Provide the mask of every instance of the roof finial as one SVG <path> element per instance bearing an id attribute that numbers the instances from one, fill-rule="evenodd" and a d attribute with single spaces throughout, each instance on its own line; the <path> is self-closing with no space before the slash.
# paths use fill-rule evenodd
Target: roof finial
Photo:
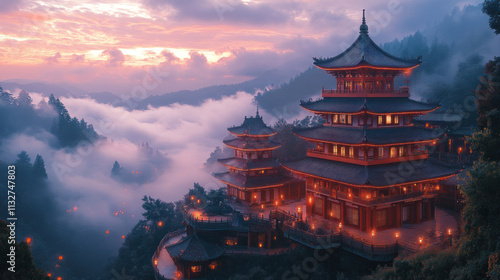
<path id="1" fill-rule="evenodd" d="M 257 118 L 261 117 L 259 115 L 259 107 L 257 103 L 256 117 Z"/>
<path id="2" fill-rule="evenodd" d="M 368 27 L 366 23 L 365 14 L 365 9 L 363 9 L 363 13 L 362 24 L 360 27 L 360 33 L 366 33 L 367 35 L 368 31 Z"/>

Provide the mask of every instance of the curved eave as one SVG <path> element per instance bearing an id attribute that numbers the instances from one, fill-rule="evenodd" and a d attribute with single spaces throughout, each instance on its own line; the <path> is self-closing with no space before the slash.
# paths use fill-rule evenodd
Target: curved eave
<path id="1" fill-rule="evenodd" d="M 228 147 L 236 150 L 245 151 L 267 151 L 274 150 L 282 146 L 279 144 L 275 142 L 269 142 L 268 144 L 273 146 L 262 147 L 256 148 L 258 147 L 253 148 L 243 147 L 237 146 L 227 142 L 234 141 L 235 139 L 231 140 L 226 140 L 222 142 Z"/>
<path id="2" fill-rule="evenodd" d="M 324 140 L 306 137 L 297 134 L 297 133 L 293 132 L 296 136 L 305 140 L 312 142 L 317 142 L 335 144 L 339 144 L 349 146 L 357 146 L 376 147 L 380 147 L 395 146 L 400 145 L 417 144 L 432 143 L 440 139 L 440 137 L 434 138 L 435 139 L 423 140 L 415 141 L 403 142 L 399 142 L 380 144 L 374 144 L 369 142 L 351 143 L 339 142 Z"/>
<path id="3" fill-rule="evenodd" d="M 265 137 L 269 137 L 273 136 L 277 134 L 277 132 L 274 132 L 270 134 L 261 134 L 257 135 L 253 134 L 243 133 L 244 134 L 233 132 L 228 129 L 228 132 L 236 136 L 249 137 L 253 137 L 257 138 L 260 137 L 264 138 Z"/>
<path id="4" fill-rule="evenodd" d="M 304 103 L 299 105 L 307 111 L 316 114 L 337 114 L 356 115 L 367 114 L 378 115 L 385 114 L 398 115 L 411 114 L 415 114 L 420 115 L 429 113 L 434 111 L 440 108 L 441 107 L 440 105 L 436 105 L 437 107 L 427 110 L 410 111 L 394 112 L 375 112 L 368 110 L 363 110 L 365 109 L 355 112 L 344 112 L 326 111 L 314 110 L 304 107 Z"/>
<path id="5" fill-rule="evenodd" d="M 229 164 L 223 161 L 227 159 L 218 159 L 217 161 L 222 165 L 226 167 L 242 171 L 246 171 L 263 170 L 275 169 L 281 166 L 277 163 L 275 163 L 275 166 L 269 166 L 250 168 L 252 167 L 248 168 L 247 166 L 243 167 L 238 166 Z"/>
<path id="6" fill-rule="evenodd" d="M 293 173 L 306 177 L 312 177 L 329 181 L 346 185 L 356 187 L 361 187 L 382 188 L 393 187 L 419 183 L 440 180 L 445 180 L 457 175 L 459 173 L 463 171 L 463 168 L 457 171 L 452 174 L 419 180 L 410 181 L 402 183 L 380 186 L 374 186 L 368 182 L 366 182 L 363 184 L 354 184 L 346 182 L 325 177 L 317 175 L 312 174 L 298 170 L 293 169 L 283 164 L 281 164 L 283 168 Z"/>
<path id="7" fill-rule="evenodd" d="M 337 71 L 356 70 L 365 68 L 368 69 L 384 70 L 403 71 L 408 71 L 413 69 L 419 66 L 420 64 L 419 62 L 418 64 L 408 67 L 394 67 L 376 66 L 368 64 L 364 64 L 356 66 L 336 67 L 326 67 L 320 66 L 314 63 L 315 66 L 323 70 L 328 71 Z"/>

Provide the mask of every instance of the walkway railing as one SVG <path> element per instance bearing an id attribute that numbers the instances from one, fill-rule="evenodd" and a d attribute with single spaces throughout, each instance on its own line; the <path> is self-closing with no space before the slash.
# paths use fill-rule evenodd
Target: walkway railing
<path id="1" fill-rule="evenodd" d="M 157 266 L 157 262 L 155 265 L 155 260 L 157 261 L 159 257 L 160 253 L 163 248 L 171 238 L 175 237 L 182 234 L 186 232 L 186 228 L 182 228 L 173 232 L 171 232 L 165 235 L 160 242 L 151 260 L 156 280 L 169 280 L 162 275 L 161 275 Z"/>
<path id="2" fill-rule="evenodd" d="M 233 221 L 236 217 L 235 215 L 229 216 L 225 218 L 216 219 L 208 217 L 202 216 L 195 216 L 189 213 L 184 213 L 184 221 L 189 225 L 198 230 L 212 230 L 216 231 L 227 230 L 235 230 L 242 229 L 242 227 L 246 228 L 250 226 L 254 226 L 271 227 L 271 220 L 260 215 L 254 214 L 244 215 L 244 223 L 242 224 L 233 225 Z"/>
<path id="3" fill-rule="evenodd" d="M 371 205 L 385 203 L 398 201 L 410 199 L 428 195 L 436 195 L 438 191 L 434 190 L 430 190 L 426 191 L 421 191 L 400 195 L 385 197 L 381 197 L 365 199 L 366 198 L 351 196 L 351 197 L 346 193 L 337 192 L 335 197 L 348 201 L 352 201 L 360 204 L 367 205 Z"/>

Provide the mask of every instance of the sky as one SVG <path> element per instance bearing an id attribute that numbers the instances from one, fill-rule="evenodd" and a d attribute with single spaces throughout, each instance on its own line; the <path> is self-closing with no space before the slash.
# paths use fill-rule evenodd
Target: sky
<path id="1" fill-rule="evenodd" d="M 276 0 L 263 1 L 243 0 L 145 0 L 141 1 L 119 0 L 95 0 L 21 1 L 0 0 L 0 81 L 15 79 L 71 84 L 89 92 L 108 91 L 114 93 L 129 92 L 145 78 L 151 69 L 160 69 L 166 78 L 160 85 L 150 89 L 147 94 L 158 94 L 184 89 L 194 89 L 215 84 L 231 84 L 251 79 L 266 70 L 281 67 L 299 72 L 310 66 L 313 56 L 322 57 L 332 56 L 349 46 L 356 36 L 364 8 L 372 39 L 379 43 L 387 42 L 433 25 L 456 8 L 461 9 L 467 4 L 477 5 L 481 0 L 455 1 L 409 0 L 360 1 L 324 0 L 315 1 L 297 0 L 292 1 Z"/>

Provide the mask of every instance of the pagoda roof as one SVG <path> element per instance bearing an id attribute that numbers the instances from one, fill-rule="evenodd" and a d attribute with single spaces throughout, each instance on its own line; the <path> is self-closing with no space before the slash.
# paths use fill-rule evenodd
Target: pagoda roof
<path id="1" fill-rule="evenodd" d="M 273 129 L 269 127 L 264 123 L 262 118 L 257 111 L 256 117 L 245 117 L 244 121 L 242 125 L 228 128 L 228 131 L 233 134 L 240 136 L 271 136 L 277 133 Z"/>
<path id="2" fill-rule="evenodd" d="M 246 140 L 237 138 L 229 140 L 224 140 L 223 143 L 229 147 L 234 149 L 243 150 L 272 150 L 277 148 L 281 146 L 279 143 L 268 139 L 264 139 L 258 140 L 254 139 L 250 140 L 250 139 Z"/>
<path id="3" fill-rule="evenodd" d="M 239 174 L 228 172 L 222 173 L 215 173 L 213 176 L 223 182 L 233 186 L 250 189 L 255 188 L 261 188 L 280 185 L 296 180 L 294 178 L 286 176 L 279 174 L 268 175 L 256 176 L 247 176 Z"/>
<path id="4" fill-rule="evenodd" d="M 218 159 L 218 162 L 225 166 L 231 167 L 242 170 L 263 169 L 275 168 L 280 167 L 280 164 L 275 160 L 271 159 L 263 160 L 250 160 L 241 158 L 237 158 L 234 157 L 230 158 Z"/>
<path id="5" fill-rule="evenodd" d="M 282 163 L 285 168 L 294 171 L 352 185 L 369 185 L 377 187 L 381 187 L 411 183 L 420 181 L 424 181 L 452 176 L 458 173 L 460 169 L 445 166 L 430 161 L 420 162 L 412 162 L 408 161 L 407 164 L 412 168 L 406 169 L 401 173 L 402 163 L 396 163 L 379 165 L 365 166 L 322 159 L 309 157 L 299 160 Z"/>
<path id="6" fill-rule="evenodd" d="M 179 260 L 192 262 L 207 261 L 213 260 L 219 257 L 224 253 L 224 249 L 214 244 L 205 241 L 200 239 L 194 234 L 183 238 L 179 242 L 169 245 L 165 246 L 167 251 L 173 259 L 179 259 Z"/>
<path id="7" fill-rule="evenodd" d="M 454 123 L 462 121 L 463 117 L 463 115 L 462 114 L 454 113 L 436 113 L 435 112 L 428 114 L 419 116 L 413 119 L 414 122 L 424 123 L 428 122 L 433 123 Z"/>
<path id="8" fill-rule="evenodd" d="M 325 70 L 338 70 L 364 67 L 379 68 L 388 68 L 398 70 L 410 69 L 418 66 L 421 62 L 421 57 L 414 59 L 409 59 L 399 58 L 388 53 L 380 48 L 368 35 L 368 27 L 365 22 L 364 11 L 363 12 L 363 21 L 360 27 L 360 34 L 353 44 L 342 53 L 334 57 L 323 59 L 314 58 L 314 65 Z"/>
<path id="9" fill-rule="evenodd" d="M 439 138 L 444 132 L 413 126 L 400 126 L 392 127 L 370 128 L 343 127 L 321 126 L 308 128 L 296 128 L 292 131 L 299 137 L 309 140 L 316 140 L 336 143 L 351 144 L 362 144 L 385 145 L 400 143 L 405 143 L 429 141 Z"/>
<path id="10" fill-rule="evenodd" d="M 377 114 L 408 112 L 428 112 L 437 109 L 440 105 L 426 103 L 413 100 L 406 97 L 398 97 L 384 98 L 376 97 L 372 98 L 344 97 L 327 97 L 316 101 L 306 102 L 301 102 L 301 106 L 307 110 L 314 112 L 337 113 L 352 113 L 367 112 Z"/>

